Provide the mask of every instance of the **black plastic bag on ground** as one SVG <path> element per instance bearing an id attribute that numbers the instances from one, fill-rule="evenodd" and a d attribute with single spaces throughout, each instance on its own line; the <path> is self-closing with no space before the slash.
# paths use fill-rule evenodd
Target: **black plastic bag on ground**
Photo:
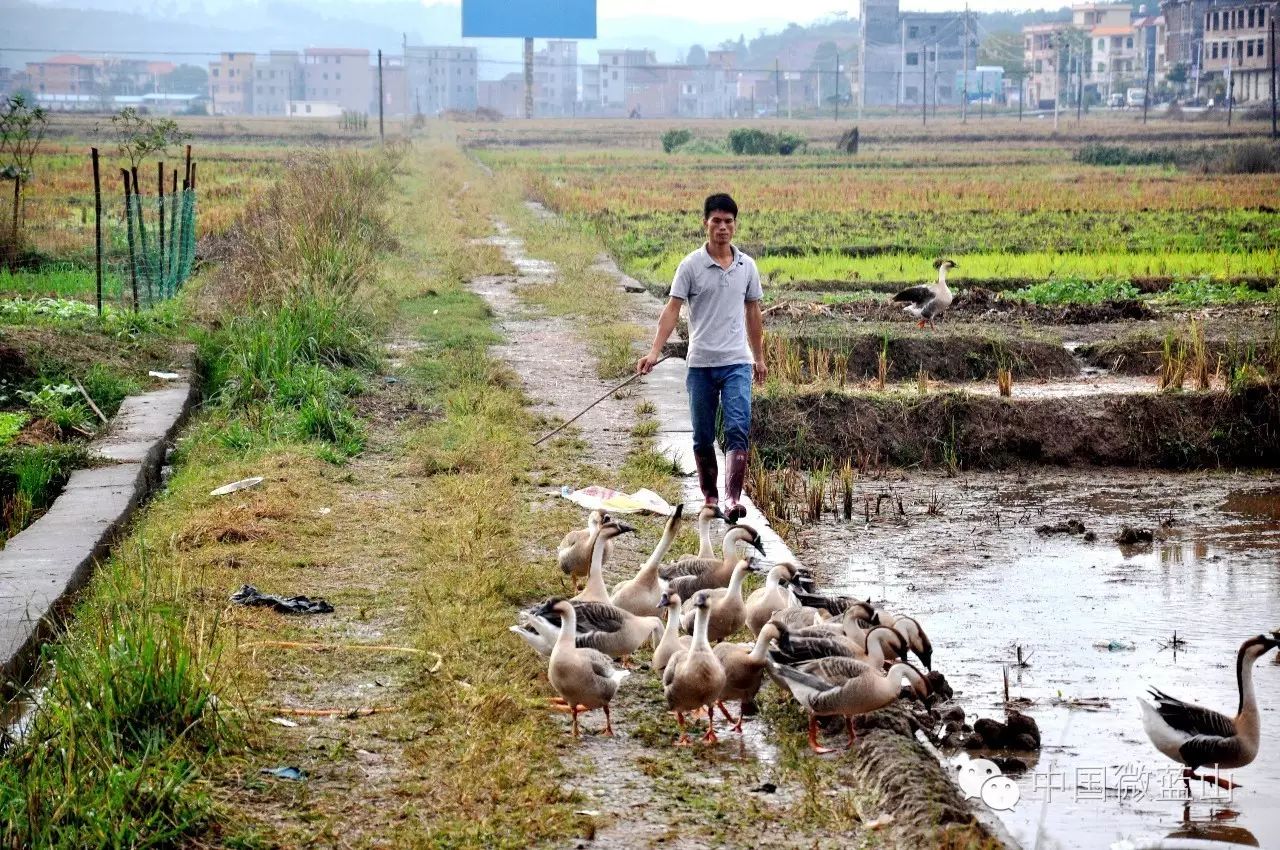
<path id="1" fill-rule="evenodd" d="M 334 612 L 334 608 L 324 599 L 313 599 L 302 595 L 284 598 L 276 595 L 264 594 L 251 585 L 245 584 L 229 598 L 233 603 L 249 606 L 269 606 L 278 612 L 288 614 L 321 614 Z"/>

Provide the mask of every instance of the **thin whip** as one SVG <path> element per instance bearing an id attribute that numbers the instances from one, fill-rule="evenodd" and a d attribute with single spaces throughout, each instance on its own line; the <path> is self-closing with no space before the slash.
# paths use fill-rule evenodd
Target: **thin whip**
<path id="1" fill-rule="evenodd" d="M 531 446 L 535 447 L 564 429 L 601 402 L 643 375 L 637 373 L 604 394 L 563 424 L 534 442 Z M 655 367 L 669 358 L 672 355 L 664 355 L 654 363 Z"/>

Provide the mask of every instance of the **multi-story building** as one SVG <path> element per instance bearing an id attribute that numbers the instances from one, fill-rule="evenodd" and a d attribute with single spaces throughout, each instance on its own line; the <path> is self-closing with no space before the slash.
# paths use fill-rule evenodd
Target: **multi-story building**
<path id="1" fill-rule="evenodd" d="M 105 61 L 69 54 L 57 56 L 41 62 L 26 63 L 26 71 L 32 91 L 38 96 L 42 94 L 55 95 L 104 95 L 109 84 Z"/>
<path id="2" fill-rule="evenodd" d="M 1280 3 L 1245 3 L 1219 4 L 1211 2 L 1206 9 L 1203 24 L 1203 74 L 1201 79 L 1232 95 L 1237 102 L 1269 100 L 1271 96 L 1270 56 L 1273 49 L 1270 36 L 1270 21 L 1280 10 Z"/>
<path id="3" fill-rule="evenodd" d="M 1072 29 L 1071 22 L 1058 21 L 1025 26 L 1023 30 L 1024 40 L 1024 61 L 1029 70 L 1025 85 L 1027 102 L 1034 108 L 1044 109 L 1050 108 L 1058 101 L 1060 90 L 1064 83 L 1059 63 L 1066 59 L 1061 47 L 1067 33 Z"/>
<path id="4" fill-rule="evenodd" d="M 571 116 L 576 114 L 578 97 L 577 41 L 569 40 L 550 40 L 544 49 L 537 51 L 534 56 L 534 112 L 536 116 Z"/>
<path id="5" fill-rule="evenodd" d="M 212 115 L 253 115 L 253 72 L 256 58 L 253 53 L 239 52 L 223 52 L 219 60 L 209 63 L 209 86 Z"/>
<path id="6" fill-rule="evenodd" d="M 292 101 L 304 100 L 304 84 L 302 63 L 300 55 L 297 51 L 271 51 L 266 57 L 256 57 L 253 68 L 253 91 L 252 114 L 263 116 L 285 116 L 289 113 L 288 104 Z"/>
<path id="7" fill-rule="evenodd" d="M 474 110 L 477 106 L 478 79 L 477 72 L 478 56 L 476 48 L 455 46 L 422 46 L 413 45 L 405 47 L 406 101 L 415 114 L 434 115 L 449 109 Z"/>
<path id="8" fill-rule="evenodd" d="M 599 103 L 605 110 L 630 114 L 638 109 L 639 105 L 634 96 L 643 88 L 661 82 L 661 75 L 656 72 L 656 54 L 651 50 L 641 49 L 599 50 L 597 80 L 598 78 Z M 628 109 L 629 100 L 633 102 Z"/>
<path id="9" fill-rule="evenodd" d="M 315 104 L 334 104 L 342 111 L 366 114 L 377 111 L 371 96 L 373 72 L 370 62 L 370 52 L 366 49 L 334 48 L 305 48 L 303 55 L 303 100 Z"/>
<path id="10" fill-rule="evenodd" d="M 962 93 L 954 84 L 957 77 L 972 76 L 977 63 L 977 28 L 968 13 L 932 13 L 900 12 L 898 0 L 860 0 L 862 23 L 855 96 L 859 106 L 918 105 L 923 101 L 940 104 L 958 104 Z"/>

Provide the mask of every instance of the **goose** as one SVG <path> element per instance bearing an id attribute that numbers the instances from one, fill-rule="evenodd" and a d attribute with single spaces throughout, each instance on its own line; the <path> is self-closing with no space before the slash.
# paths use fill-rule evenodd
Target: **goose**
<path id="1" fill-rule="evenodd" d="M 774 612 L 770 619 L 773 622 L 783 625 L 792 630 L 799 630 L 818 626 L 824 623 L 821 613 L 816 609 L 800 606 L 796 607 L 786 608 Z"/>
<path id="2" fill-rule="evenodd" d="M 793 593 L 802 605 L 824 611 L 833 617 L 837 617 L 851 613 L 856 618 L 876 624 L 886 624 L 879 621 L 877 611 L 868 599 L 864 601 L 844 596 L 829 596 L 812 592 L 801 588 L 793 587 Z"/>
<path id="3" fill-rule="evenodd" d="M 678 531 L 684 504 L 677 504 L 668 518 L 663 535 L 647 561 L 642 565 L 633 578 L 620 583 L 615 587 L 609 600 L 612 604 L 639 616 L 651 614 L 659 605 L 663 590 L 663 583 L 658 574 L 658 568 L 661 560 L 673 542 Z"/>
<path id="4" fill-rule="evenodd" d="M 735 633 L 745 625 L 746 612 L 741 590 L 746 574 L 757 570 L 752 561 L 748 559 L 741 559 L 735 566 L 727 588 L 717 588 L 698 592 L 704 595 L 710 607 L 708 618 L 708 640 L 717 642 Z M 682 626 L 687 631 L 692 631 L 696 608 L 690 603 L 686 603 L 682 616 Z"/>
<path id="5" fill-rule="evenodd" d="M 516 625 L 510 626 L 508 630 L 520 637 L 543 657 L 549 657 L 561 630 L 541 617 L 535 616 L 527 612 L 520 612 L 520 622 Z"/>
<path id="6" fill-rule="evenodd" d="M 566 534 L 557 548 L 557 562 L 563 573 L 570 577 L 574 592 L 579 589 L 578 580 L 588 577 L 594 543 L 594 533 L 610 518 L 604 511 L 597 509 L 589 513 L 586 528 L 572 531 Z M 603 556 L 606 561 L 612 556 L 612 544 L 608 543 Z"/>
<path id="7" fill-rule="evenodd" d="M 853 718 L 882 708 L 894 702 L 900 694 L 902 679 L 907 678 L 917 696 L 925 697 L 929 692 L 928 682 L 918 669 L 906 662 L 895 663 L 886 674 L 867 664 L 849 658 L 833 657 L 808 662 L 795 666 L 768 661 L 769 670 L 809 712 L 809 745 L 818 754 L 830 753 L 832 749 L 819 746 L 817 739 L 817 716 L 844 716 L 848 733 L 847 749 L 856 742 Z"/>
<path id="8" fill-rule="evenodd" d="M 683 598 L 689 599 L 699 590 L 726 587 L 731 579 L 733 570 L 740 559 L 739 548 L 744 550 L 749 546 L 754 547 L 760 554 L 764 554 L 763 544 L 759 534 L 752 528 L 743 523 L 728 528 L 723 540 L 723 559 L 693 559 L 663 568 L 660 573 L 669 583 L 669 588 L 680 594 Z"/>
<path id="9" fill-rule="evenodd" d="M 597 650 L 612 658 L 622 658 L 625 665 L 629 656 L 647 640 L 656 640 L 663 626 L 662 621 L 656 616 L 637 616 L 607 603 L 571 601 L 576 613 L 576 646 Z M 554 608 L 558 602 L 570 600 L 551 599 L 531 613 L 542 617 L 555 626 L 561 626 L 561 618 Z"/>
<path id="10" fill-rule="evenodd" d="M 688 746 L 690 742 L 684 723 L 684 714 L 706 708 L 708 718 L 708 729 L 702 740 L 714 744 L 718 739 L 714 730 L 714 707 L 719 700 L 726 681 L 724 668 L 708 643 L 707 634 L 710 605 L 705 591 L 700 591 L 693 599 L 695 612 L 693 638 L 689 649 L 677 651 L 668 662 L 663 673 L 663 688 L 668 708 L 675 712 L 680 731 L 676 746 Z"/>
<path id="11" fill-rule="evenodd" d="M 741 733 L 745 707 L 754 702 L 757 694 L 762 686 L 770 643 L 778 636 L 778 628 L 772 624 L 766 622 L 759 631 L 754 645 L 724 642 L 716 645 L 713 650 L 725 671 L 725 684 L 717 704 L 727 720 L 734 724 L 734 731 Z M 725 701 L 739 700 L 739 714 L 735 721 L 725 706 Z"/>
<path id="12" fill-rule="evenodd" d="M 603 575 L 603 565 L 605 549 L 610 545 L 612 538 L 634 531 L 632 526 L 609 519 L 597 530 L 592 543 L 592 551 L 589 571 L 584 589 L 571 599 L 576 602 L 592 602 L 609 603 L 610 599 Z"/>
<path id="13" fill-rule="evenodd" d="M 927 323 L 931 329 L 935 329 L 934 320 L 941 318 L 953 301 L 953 294 L 946 282 L 947 270 L 958 266 L 953 261 L 944 258 L 934 262 L 939 274 L 937 282 L 931 285 L 921 285 L 910 287 L 896 294 L 893 300 L 897 302 L 909 302 L 904 310 L 918 319 L 918 328 L 924 328 Z"/>
<path id="14" fill-rule="evenodd" d="M 782 563 L 770 570 L 767 576 L 765 586 L 757 589 L 749 596 L 745 604 L 746 612 L 746 624 L 753 636 L 757 636 L 775 611 L 800 606 L 798 601 L 787 585 L 793 576 L 794 564 Z"/>
<path id="15" fill-rule="evenodd" d="M 716 559 L 711 532 L 711 526 L 714 519 L 726 519 L 718 505 L 704 505 L 699 511 L 696 522 L 699 536 L 699 552 L 695 555 L 683 555 L 677 559 L 676 563 L 700 559 Z"/>
<path id="16" fill-rule="evenodd" d="M 792 630 L 774 623 L 779 632 L 777 640 L 778 648 L 770 653 L 772 660 L 786 664 L 797 664 L 829 657 L 845 657 L 865 663 L 877 669 L 883 669 L 887 658 L 895 657 L 904 662 L 907 646 L 906 641 L 893 630 L 882 627 L 873 627 L 859 644 L 858 640 L 844 635 L 836 635 L 821 627 L 804 630 Z"/>
<path id="17" fill-rule="evenodd" d="M 574 605 L 568 600 L 560 599 L 551 607 L 561 620 L 559 635 L 550 655 L 548 674 L 551 684 L 564 700 L 572 714 L 572 731 L 575 738 L 580 736 L 578 717 L 579 712 L 603 708 L 606 720 L 604 735 L 613 736 L 610 712 L 610 703 L 622 681 L 630 675 L 628 671 L 616 667 L 610 657 L 595 649 L 579 647 L 575 641 L 577 616 Z"/>
<path id="18" fill-rule="evenodd" d="M 651 661 L 652 670 L 662 673 L 671 657 L 679 650 L 687 650 L 691 643 L 691 636 L 680 634 L 680 616 L 681 600 L 678 594 L 667 592 L 662 594 L 658 608 L 666 610 L 667 620 L 661 639 L 654 651 Z"/>
<path id="19" fill-rule="evenodd" d="M 927 670 L 931 671 L 932 645 L 927 635 L 914 617 L 904 617 L 895 618 L 888 626 L 905 638 L 910 648 Z"/>
<path id="20" fill-rule="evenodd" d="M 1189 788 L 1190 778 L 1212 781 L 1224 788 L 1234 787 L 1230 781 L 1217 777 L 1200 777 L 1195 770 L 1208 765 L 1221 769 L 1232 769 L 1249 765 L 1255 758 L 1259 749 L 1260 719 L 1253 684 L 1252 669 L 1255 662 L 1273 648 L 1280 646 L 1280 634 L 1250 637 L 1242 643 L 1237 653 L 1236 674 L 1239 694 L 1238 709 L 1234 717 L 1179 700 L 1153 688 L 1148 690 L 1156 705 L 1139 698 L 1144 730 L 1156 749 L 1169 758 L 1186 766 L 1183 774 Z"/>

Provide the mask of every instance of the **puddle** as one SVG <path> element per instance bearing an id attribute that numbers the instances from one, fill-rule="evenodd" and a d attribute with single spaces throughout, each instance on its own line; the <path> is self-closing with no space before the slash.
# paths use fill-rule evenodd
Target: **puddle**
<path id="1" fill-rule="evenodd" d="M 1136 698 L 1150 686 L 1231 715 L 1238 703 L 1233 658 L 1242 639 L 1280 626 L 1280 495 L 1273 478 L 1222 474 L 1037 473 L 975 474 L 958 479 L 916 473 L 891 483 L 865 481 L 861 489 L 871 495 L 890 488 L 905 501 L 908 516 L 825 523 L 803 529 L 804 557 L 833 587 L 920 617 L 935 645 L 935 666 L 946 674 L 969 716 L 999 717 L 1001 709 L 1001 670 L 1021 645 L 1030 667 L 1010 670 L 1010 696 L 1033 700 L 1027 711 L 1040 725 L 1045 749 L 1018 782 L 1021 798 L 1001 819 L 1024 847 L 1100 848 L 1122 838 L 1198 837 L 1280 848 L 1280 664 L 1274 651 L 1255 665 L 1255 681 L 1262 721 L 1260 755 L 1235 775 L 1243 786 L 1218 801 L 1198 799 L 1187 806 L 1178 767 L 1155 751 L 1143 731 Z M 1077 517 L 1098 536 L 1093 544 L 1073 535 L 1041 536 L 1034 528 Z M 1145 546 L 1122 548 L 1111 540 L 1124 524 L 1154 529 L 1158 540 Z M 1106 704 L 1097 710 L 1064 707 L 1056 699 L 1101 698 Z M 1187 644 L 1176 652 L 1164 647 L 1175 631 Z M 941 504 L 941 515 L 925 514 L 933 491 Z"/>

